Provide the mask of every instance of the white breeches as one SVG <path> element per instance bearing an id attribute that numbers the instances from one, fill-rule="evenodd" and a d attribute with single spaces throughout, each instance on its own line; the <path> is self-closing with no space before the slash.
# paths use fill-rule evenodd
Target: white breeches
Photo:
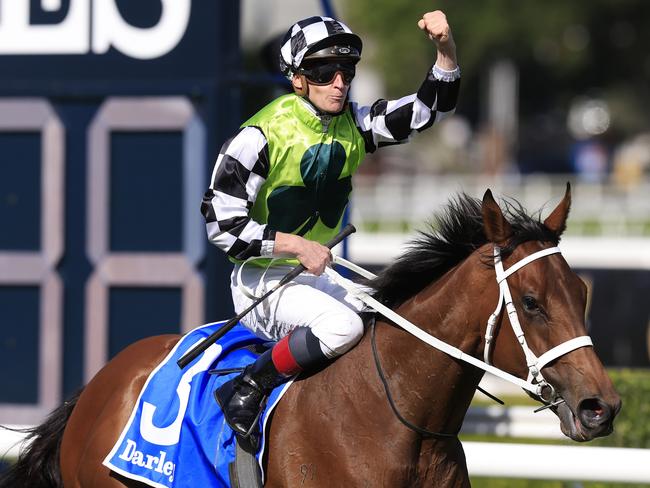
<path id="1" fill-rule="evenodd" d="M 320 277 L 304 272 L 293 281 L 279 289 L 242 319 L 242 323 L 260 337 L 276 341 L 287 335 L 296 327 L 310 327 L 313 333 L 319 340 L 324 354 L 330 358 L 342 355 L 357 343 L 363 335 L 364 329 L 362 321 L 357 313 L 365 309 L 364 303 L 352 296 L 343 288 L 334 282 L 329 275 L 336 272 L 329 267 Z M 231 276 L 231 287 L 235 309 L 237 314 L 252 304 L 253 300 L 241 290 L 242 284 L 251 293 L 258 297 L 278 283 L 293 268 L 285 266 L 278 266 L 267 269 L 247 263 L 240 272 L 241 265 L 236 265 Z"/>

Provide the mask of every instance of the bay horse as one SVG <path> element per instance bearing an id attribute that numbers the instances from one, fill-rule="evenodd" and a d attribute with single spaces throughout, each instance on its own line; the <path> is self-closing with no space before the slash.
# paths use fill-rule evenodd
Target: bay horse
<path id="1" fill-rule="evenodd" d="M 318 373 L 297 380 L 277 406 L 269 432 L 270 449 L 266 461 L 266 487 L 422 487 L 427 486 L 464 487 L 470 485 L 463 449 L 457 436 L 483 371 L 426 345 L 379 315 L 372 334 L 367 333 L 355 348 Z M 527 215 L 516 201 L 509 200 L 502 211 L 488 189 L 482 201 L 463 195 L 453 198 L 430 231 L 421 233 L 406 252 L 370 283 L 376 298 L 422 329 L 471 356 L 482 359 L 485 347 L 486 322 L 500 298 L 492 254 L 498 245 L 505 267 L 557 244 L 565 228 L 571 201 L 569 185 L 563 199 L 545 220 Z M 102 488 L 143 485 L 122 478 L 101 465 L 125 425 L 147 376 L 174 346 L 180 336 L 170 335 L 147 338 L 131 345 L 109 362 L 80 393 L 57 409 L 33 432 L 32 442 L 0 486 Z M 538 356 L 564 342 L 585 335 L 586 287 L 558 252 L 530 262 L 509 277 L 508 285 L 529 348 Z M 558 415 L 562 432 L 575 441 L 586 441 L 611 433 L 621 401 L 592 347 L 579 347 L 555 358 L 544 367 L 544 377 L 562 400 L 549 406 Z M 496 367 L 524 379 L 530 371 L 517 338 L 508 325 L 508 313 L 498 313 L 490 358 Z M 399 420 L 388 400 L 388 396 L 406 423 Z M 386 383 L 385 387 L 378 373 L 378 363 Z"/>

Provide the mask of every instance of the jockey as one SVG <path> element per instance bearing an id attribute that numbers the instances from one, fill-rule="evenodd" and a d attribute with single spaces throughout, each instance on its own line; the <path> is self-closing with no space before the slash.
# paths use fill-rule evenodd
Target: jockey
<path id="1" fill-rule="evenodd" d="M 202 212 L 206 220 L 208 239 L 225 252 L 235 264 L 230 281 L 235 311 L 242 311 L 300 262 L 306 271 L 270 297 L 242 319 L 242 323 L 260 337 L 276 342 L 273 348 L 264 353 L 241 374 L 214 391 L 228 423 L 238 435 L 245 437 L 256 432 L 263 401 L 273 388 L 300 372 L 311 372 L 345 353 L 361 339 L 365 328 L 358 314 L 365 306 L 331 279 L 331 252 L 324 244 L 339 232 L 351 189 L 351 177 L 366 154 L 383 146 L 407 142 L 411 135 L 454 113 L 460 82 L 460 71 L 456 63 L 456 48 L 445 15 L 440 11 L 426 13 L 417 25 L 435 42 L 438 57 L 416 93 L 394 101 L 378 100 L 371 106 L 361 106 L 348 100 L 348 93 L 362 49 L 362 40 L 341 22 L 327 17 L 315 16 L 295 23 L 283 37 L 279 66 L 292 85 L 294 93 L 279 97 L 245 122 L 234 136 L 224 144 L 215 163 L 210 186 L 203 199 Z"/>

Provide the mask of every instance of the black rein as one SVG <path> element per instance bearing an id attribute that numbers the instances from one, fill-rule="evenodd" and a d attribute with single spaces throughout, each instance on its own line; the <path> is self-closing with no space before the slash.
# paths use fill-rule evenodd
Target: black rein
<path id="1" fill-rule="evenodd" d="M 404 418 L 397 408 L 394 401 L 386 378 L 381 365 L 376 345 L 376 336 L 375 321 L 373 318 L 370 325 L 371 329 L 371 340 L 373 355 L 378 374 L 383 385 L 390 405 L 397 418 L 408 428 L 424 438 L 441 438 L 445 439 L 452 438 L 457 438 L 459 432 L 453 433 L 449 433 L 435 432 L 424 429 L 415 425 Z"/>

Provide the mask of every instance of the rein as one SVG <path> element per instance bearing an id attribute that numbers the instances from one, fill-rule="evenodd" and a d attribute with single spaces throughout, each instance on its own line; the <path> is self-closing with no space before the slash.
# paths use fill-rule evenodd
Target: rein
<path id="1" fill-rule="evenodd" d="M 553 387 L 541 376 L 541 369 L 550 362 L 578 348 L 594 345 L 589 336 L 582 336 L 571 339 L 554 347 L 539 357 L 535 356 L 528 346 L 515 309 L 506 278 L 534 260 L 562 251 L 557 247 L 541 250 L 522 259 L 507 270 L 503 269 L 500 247 L 494 246 L 494 256 L 496 278 L 500 291 L 500 295 L 496 310 L 490 317 L 486 334 L 486 349 L 490 348 L 493 337 L 492 333 L 504 302 L 509 319 L 525 355 L 529 373 L 528 379 L 525 381 L 492 365 L 487 361 L 482 361 L 440 340 L 416 326 L 378 301 L 357 285 L 338 279 L 339 275 L 328 267 L 326 271 L 335 281 L 367 305 L 422 341 L 451 356 L 508 381 L 532 393 L 548 406 L 559 399 Z M 368 279 L 373 279 L 375 275 L 357 265 L 338 256 L 333 256 L 333 262 L 349 269 Z"/>
<path id="2" fill-rule="evenodd" d="M 376 344 L 376 332 L 375 321 L 373 317 L 370 325 L 371 329 L 371 341 L 373 356 L 378 374 L 383 385 L 390 405 L 395 415 L 406 427 L 415 432 L 424 438 L 456 438 L 459 433 L 447 433 L 435 432 L 424 429 L 417 426 L 408 421 L 399 411 L 394 401 L 390 390 L 389 385 L 382 368 Z"/>

